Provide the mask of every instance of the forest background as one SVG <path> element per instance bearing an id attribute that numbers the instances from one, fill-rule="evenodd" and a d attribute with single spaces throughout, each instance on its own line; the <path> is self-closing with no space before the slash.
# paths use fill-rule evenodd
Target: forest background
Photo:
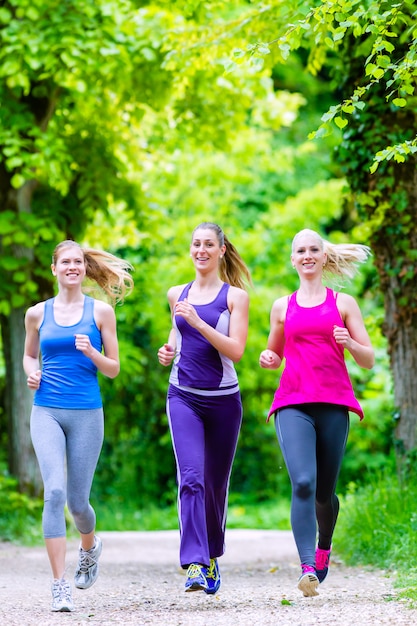
<path id="1" fill-rule="evenodd" d="M 164 404 L 169 372 L 158 364 L 157 351 L 171 329 L 166 289 L 194 277 L 188 249 L 193 228 L 204 220 L 218 222 L 251 269 L 254 286 L 250 290 L 250 329 L 245 355 L 237 366 L 244 406 L 244 420 L 232 476 L 229 517 L 230 524 L 288 528 L 289 482 L 272 423 L 265 420 L 280 374 L 259 369 L 258 358 L 268 336 L 270 307 L 276 298 L 297 288 L 297 278 L 289 262 L 292 236 L 303 227 L 314 228 L 332 242 L 358 242 L 372 246 L 373 255 L 352 283 L 341 286 L 358 299 L 376 352 L 376 366 L 370 372 L 359 369 L 347 354 L 348 367 L 366 418 L 362 424 L 354 416 L 338 490 L 347 498 L 362 488 L 375 490 L 375 477 L 387 472 L 401 493 L 403 473 L 411 471 L 416 438 L 417 402 L 413 373 L 417 355 L 415 284 L 416 233 L 415 136 L 415 3 L 344 0 L 321 2 L 163 0 L 147 2 L 13 0 L 0 2 L 0 158 L 0 238 L 2 278 L 0 308 L 3 353 L 0 362 L 0 474 L 1 535 L 16 538 L 11 519 L 19 520 L 20 508 L 34 515 L 30 530 L 36 536 L 40 518 L 40 480 L 29 437 L 30 398 L 21 365 L 24 312 L 29 305 L 54 293 L 49 260 L 56 243 L 67 238 L 120 255 L 134 265 L 135 291 L 116 309 L 122 373 L 114 380 L 100 378 L 106 417 L 105 441 L 92 492 L 100 527 L 108 529 L 175 528 L 176 477 Z"/>

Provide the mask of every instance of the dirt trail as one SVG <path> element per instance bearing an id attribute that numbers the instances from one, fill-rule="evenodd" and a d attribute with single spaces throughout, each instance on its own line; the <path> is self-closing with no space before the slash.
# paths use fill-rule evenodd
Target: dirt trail
<path id="1" fill-rule="evenodd" d="M 403 626 L 417 622 L 417 610 L 409 609 L 406 603 L 397 600 L 392 578 L 387 577 L 384 572 L 345 567 L 334 557 L 328 578 L 319 588 L 320 596 L 313 598 L 304 598 L 296 585 L 299 572 L 298 559 L 291 532 L 283 531 L 227 530 L 227 551 L 220 561 L 223 582 L 219 593 L 212 597 L 202 592 L 188 593 L 183 592 L 184 573 L 178 566 L 178 531 L 144 532 L 105 532 L 100 534 L 103 541 L 100 576 L 96 584 L 89 590 L 74 590 L 75 611 L 71 613 L 51 613 L 50 608 L 51 599 L 49 566 L 44 548 L 29 548 L 0 543 L 0 626 L 96 625 L 109 626 L 117 624 L 167 626 L 383 626 Z M 70 541 L 68 548 L 68 578 L 72 578 L 77 559 L 78 541 Z"/>

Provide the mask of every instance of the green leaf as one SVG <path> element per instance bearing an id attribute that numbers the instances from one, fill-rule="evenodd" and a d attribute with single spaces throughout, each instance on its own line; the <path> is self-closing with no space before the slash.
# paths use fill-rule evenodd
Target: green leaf
<path id="1" fill-rule="evenodd" d="M 232 53 L 235 58 L 241 58 L 245 56 L 247 52 L 239 48 L 237 48 L 233 50 L 233 53 Z"/>
<path id="2" fill-rule="evenodd" d="M 11 181 L 12 186 L 17 189 L 21 187 L 22 187 L 25 182 L 25 178 L 20 174 L 16 174 L 12 176 Z"/>
<path id="3" fill-rule="evenodd" d="M 348 124 L 348 120 L 339 116 L 337 117 L 335 117 L 334 121 L 337 126 L 341 129 L 342 129 Z"/>
<path id="4" fill-rule="evenodd" d="M 2 7 L 0 9 L 0 23 L 6 24 L 10 22 L 12 17 L 12 14 L 8 8 Z"/>

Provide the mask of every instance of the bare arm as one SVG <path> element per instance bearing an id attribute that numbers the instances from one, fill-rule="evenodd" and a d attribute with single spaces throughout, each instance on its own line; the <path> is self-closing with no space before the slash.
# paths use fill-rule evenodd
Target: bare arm
<path id="1" fill-rule="evenodd" d="M 25 340 L 23 362 L 23 366 L 27 379 L 27 384 L 30 389 L 35 390 L 39 388 L 41 377 L 41 373 L 39 356 L 40 352 L 39 331 L 40 324 L 43 317 L 44 303 L 42 302 L 28 309 L 25 316 L 25 329 L 26 333 Z"/>
<path id="2" fill-rule="evenodd" d="M 372 347 L 370 339 L 364 324 L 363 318 L 359 307 L 355 299 L 351 296 L 347 294 L 339 293 L 337 303 L 339 311 L 345 324 L 345 327 L 334 326 L 333 335 L 336 342 L 344 346 L 350 353 L 358 365 L 363 368 L 370 369 L 374 366 L 375 360 L 374 351 Z"/>
<path id="3" fill-rule="evenodd" d="M 167 366 L 171 364 L 175 356 L 176 348 L 176 333 L 174 327 L 172 327 L 169 334 L 167 342 L 160 347 L 158 351 L 158 359 L 161 365 Z M 179 285 L 170 288 L 168 291 L 167 296 L 171 312 L 171 318 L 173 317 L 175 305 L 181 292 L 185 285 Z"/>
<path id="4" fill-rule="evenodd" d="M 115 378 L 118 374 L 120 370 L 120 366 L 115 312 L 110 305 L 99 300 L 95 300 L 94 305 L 94 317 L 97 325 L 101 332 L 103 347 L 103 352 L 100 352 L 92 346 L 88 335 L 79 334 L 75 335 L 75 347 L 91 360 L 102 374 L 110 378 Z"/>
<path id="5" fill-rule="evenodd" d="M 285 341 L 284 332 L 284 324 L 288 299 L 286 296 L 275 301 L 272 307 L 270 317 L 270 331 L 267 343 L 267 349 L 262 352 L 259 359 L 260 366 L 265 369 L 278 369 L 282 362 Z"/>

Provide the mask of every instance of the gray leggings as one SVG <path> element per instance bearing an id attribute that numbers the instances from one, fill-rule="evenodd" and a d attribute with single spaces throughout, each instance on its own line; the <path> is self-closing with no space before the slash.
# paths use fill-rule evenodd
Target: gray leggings
<path id="1" fill-rule="evenodd" d="M 347 409 L 342 406 L 320 403 L 311 403 L 284 408 L 278 411 L 275 418 L 276 432 L 292 484 L 291 524 L 301 563 L 314 566 L 317 525 L 318 527 L 318 546 L 323 549 L 330 549 L 333 534 L 339 511 L 339 503 L 335 490 L 344 454 L 349 428 L 349 417 Z"/>
<path id="2" fill-rule="evenodd" d="M 38 406 L 33 406 L 30 421 L 31 437 L 40 468 L 44 487 L 43 532 L 45 538 L 58 538 L 66 535 L 66 526 L 64 509 L 66 501 L 79 533 L 88 534 L 94 530 L 96 520 L 95 513 L 89 502 L 91 488 L 103 441 L 104 431 L 104 422 L 103 409 L 78 410 L 74 409 L 62 409 Z"/>

